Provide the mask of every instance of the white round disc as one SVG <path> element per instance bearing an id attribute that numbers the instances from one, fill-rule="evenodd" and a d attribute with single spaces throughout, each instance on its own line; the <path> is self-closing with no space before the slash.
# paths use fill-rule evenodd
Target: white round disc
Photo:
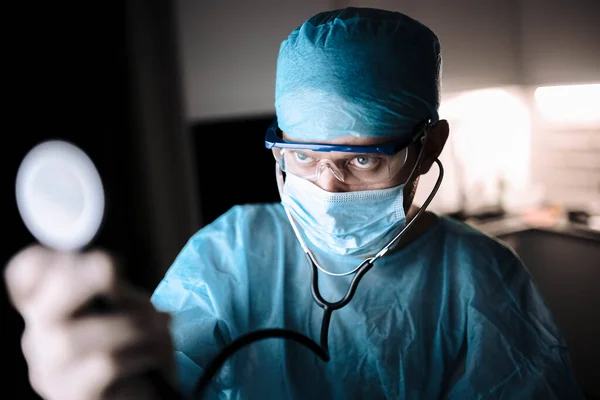
<path id="1" fill-rule="evenodd" d="M 57 250 L 74 251 L 87 245 L 95 236 L 101 224 L 104 211 L 104 194 L 101 179 L 92 161 L 81 149 L 65 141 L 53 140 L 41 143 L 29 151 L 23 160 L 18 170 L 16 182 L 16 198 L 19 211 L 26 226 L 35 238 L 43 244 Z"/>

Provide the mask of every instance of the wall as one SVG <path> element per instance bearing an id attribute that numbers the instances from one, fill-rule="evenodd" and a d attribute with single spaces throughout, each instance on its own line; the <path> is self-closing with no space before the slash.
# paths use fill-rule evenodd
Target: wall
<path id="1" fill-rule="evenodd" d="M 565 207 L 600 213 L 600 92 L 578 105 L 581 120 L 568 123 L 557 122 L 557 116 L 543 117 L 536 103 L 535 91 L 538 86 L 589 83 L 600 83 L 600 47 L 597 42 L 600 37 L 600 3 L 596 0 L 526 0 L 521 2 L 521 81 L 530 103 L 532 123 L 532 142 L 531 173 L 533 181 L 543 189 L 543 199 L 548 202 L 561 204 Z M 559 111 L 581 100 L 580 96 L 569 99 L 565 96 Z M 590 121 L 591 115 L 596 115 L 595 122 Z M 588 123 L 582 123 L 586 118 Z"/>
<path id="2" fill-rule="evenodd" d="M 577 85 L 551 89 L 556 93 L 550 100 L 557 106 L 548 109 L 540 108 L 540 99 L 535 98 L 536 87 L 527 87 L 526 91 L 531 102 L 532 130 L 532 148 L 531 173 L 534 180 L 543 187 L 543 198 L 545 202 L 560 204 L 569 209 L 577 209 L 600 215 L 600 78 L 598 84 L 585 87 Z"/>
<path id="3" fill-rule="evenodd" d="M 531 117 L 526 92 L 518 85 L 445 93 L 439 113 L 450 124 L 450 135 L 440 158 L 444 168 L 444 178 L 438 193 L 428 208 L 438 213 L 497 214 L 503 211 L 510 213 L 518 213 L 540 201 L 541 191 L 532 189 L 531 164 Z M 421 177 L 416 197 L 417 204 L 423 204 L 437 180 L 438 168 L 434 166 L 429 173 Z"/>
<path id="4" fill-rule="evenodd" d="M 528 85 L 562 84 L 600 82 L 600 47 L 597 42 L 600 37 L 600 1 L 594 0 L 520 0 L 521 60 L 521 84 Z"/>

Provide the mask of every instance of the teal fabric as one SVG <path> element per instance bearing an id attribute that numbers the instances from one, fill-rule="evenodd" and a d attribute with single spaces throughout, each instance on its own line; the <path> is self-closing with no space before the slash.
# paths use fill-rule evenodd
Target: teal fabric
<path id="1" fill-rule="evenodd" d="M 350 305 L 333 313 L 330 330 L 330 363 L 324 363 L 307 349 L 293 342 L 275 339 L 259 342 L 236 353 L 219 372 L 206 398 L 217 399 L 428 399 L 583 399 L 572 373 L 566 346 L 544 301 L 518 257 L 503 244 L 452 219 L 441 217 L 433 227 L 406 248 L 384 257 L 365 275 Z M 322 312 L 312 299 L 307 262 L 280 204 L 260 204 L 235 207 L 193 236 L 182 250 L 152 295 L 152 302 L 159 309 L 173 314 L 172 330 L 176 349 L 182 388 L 188 395 L 206 365 L 227 343 L 248 332 L 265 328 L 286 328 L 305 334 L 318 341 Z M 320 289 L 327 301 L 343 297 L 351 277 L 330 277 L 320 274 Z M 359 261 L 351 257 L 331 256 L 316 252 L 324 266 L 335 271 L 348 271 Z"/>
<path id="2" fill-rule="evenodd" d="M 280 46 L 277 62 L 275 89 L 275 108 L 280 129 L 292 138 L 298 140 L 324 141 L 347 135 L 362 137 L 399 137 L 413 135 L 417 126 L 430 118 L 432 124 L 438 121 L 441 63 L 441 54 L 438 38 L 431 30 L 419 22 L 401 13 L 377 9 L 351 7 L 317 14 L 294 30 Z"/>

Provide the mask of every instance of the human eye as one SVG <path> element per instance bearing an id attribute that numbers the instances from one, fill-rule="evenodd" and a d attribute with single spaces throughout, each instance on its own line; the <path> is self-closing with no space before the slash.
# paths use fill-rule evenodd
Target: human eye
<path id="1" fill-rule="evenodd" d="M 294 161 L 301 164 L 308 164 L 315 161 L 315 159 L 307 154 L 307 153 L 299 151 L 293 151 L 291 152 L 294 158 Z"/>
<path id="2" fill-rule="evenodd" d="M 366 155 L 360 155 L 353 158 L 350 162 L 352 166 L 358 169 L 369 169 L 374 168 L 382 161 L 378 157 L 374 157 Z"/>

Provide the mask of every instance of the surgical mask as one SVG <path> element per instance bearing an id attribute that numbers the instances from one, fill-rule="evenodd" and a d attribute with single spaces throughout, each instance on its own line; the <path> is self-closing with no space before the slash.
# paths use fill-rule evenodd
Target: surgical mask
<path id="1" fill-rule="evenodd" d="M 403 191 L 405 184 L 386 189 L 335 193 L 325 191 L 313 183 L 288 173 L 282 191 L 282 203 L 291 214 L 303 233 L 310 243 L 324 251 L 339 255 L 364 256 L 375 254 L 405 226 L 406 218 L 403 203 Z"/>

